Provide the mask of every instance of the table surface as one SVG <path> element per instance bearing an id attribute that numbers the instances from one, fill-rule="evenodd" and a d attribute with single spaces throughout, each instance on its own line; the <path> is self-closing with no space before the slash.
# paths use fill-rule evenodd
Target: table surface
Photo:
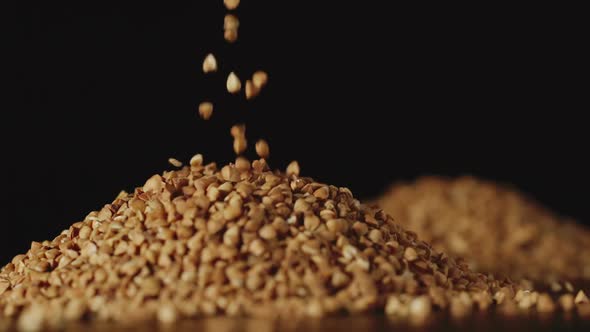
<path id="1" fill-rule="evenodd" d="M 576 314 L 566 315 L 560 313 L 544 316 L 532 314 L 528 316 L 507 317 L 499 314 L 478 313 L 462 319 L 452 319 L 447 314 L 438 313 L 429 321 L 421 324 L 417 324 L 406 321 L 396 321 L 383 315 L 370 315 L 339 317 L 330 317 L 322 319 L 307 319 L 296 321 L 277 320 L 277 321 L 257 319 L 217 317 L 182 321 L 177 324 L 169 326 L 159 325 L 155 322 L 132 326 L 120 326 L 113 324 L 99 323 L 93 324 L 83 323 L 66 326 L 64 331 L 131 331 L 135 330 L 148 331 L 195 331 L 228 332 L 232 331 L 251 332 L 262 332 L 285 331 L 291 332 L 304 331 L 444 331 L 476 331 L 481 332 L 492 331 L 590 331 L 590 318 L 580 319 Z"/>
<path id="2" fill-rule="evenodd" d="M 305 318 L 301 319 L 277 320 L 246 318 L 214 317 L 180 321 L 179 323 L 169 326 L 160 325 L 156 322 L 149 322 L 131 326 L 123 326 L 112 323 L 77 323 L 66 326 L 63 330 L 68 331 L 102 331 L 106 332 L 127 331 L 184 331 L 215 332 L 272 332 L 277 331 L 300 332 L 360 331 L 366 332 L 373 331 L 472 331 L 483 332 L 492 331 L 496 332 L 525 331 L 590 331 L 590 315 L 580 318 L 575 311 L 568 313 L 564 313 L 560 311 L 550 314 L 530 313 L 521 313 L 515 316 L 510 316 L 492 311 L 480 312 L 474 311 L 469 315 L 460 319 L 451 317 L 447 312 L 434 311 L 427 322 L 413 323 L 407 320 L 394 319 L 383 314 L 366 314 L 354 316 L 338 316 L 319 319 Z M 576 291 L 581 289 L 590 295 L 590 280 L 577 280 L 573 282 Z M 14 331 L 12 327 L 7 326 L 0 319 L 0 331 Z"/>

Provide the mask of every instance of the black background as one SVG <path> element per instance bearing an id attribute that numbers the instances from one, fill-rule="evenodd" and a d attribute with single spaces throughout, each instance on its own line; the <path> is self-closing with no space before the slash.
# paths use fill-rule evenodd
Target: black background
<path id="1" fill-rule="evenodd" d="M 385 8 L 385 2 L 305 1 L 244 1 L 237 13 L 241 21 L 239 42 L 232 46 L 224 42 L 222 28 L 225 11 L 221 0 L 209 1 L 169 2 L 132 4 L 128 2 L 68 4 L 48 2 L 21 10 L 17 17 L 17 60 L 7 64 L 16 69 L 20 80 L 10 82 L 18 99 L 18 108 L 5 108 L 2 133 L 4 188 L 0 258 L 2 262 L 27 249 L 31 240 L 50 239 L 89 212 L 111 201 L 120 190 L 142 185 L 149 176 L 170 167 L 166 161 L 171 156 L 186 161 L 195 153 L 203 153 L 207 161 L 226 162 L 233 159 L 229 127 L 236 122 L 246 122 L 250 143 L 263 136 L 271 143 L 271 166 L 284 168 L 290 160 L 299 160 L 304 175 L 349 188 L 360 198 L 376 197 L 391 182 L 429 174 L 457 175 L 470 174 L 512 183 L 556 211 L 587 222 L 590 218 L 586 202 L 589 181 L 586 157 L 588 135 L 583 113 L 588 111 L 587 41 L 574 9 L 532 8 L 400 7 Z M 270 83 L 258 100 L 249 102 L 225 93 L 225 78 L 231 69 L 244 79 L 260 68 L 270 73 Z M 222 68 L 216 75 L 202 75 L 201 61 L 207 52 L 214 52 Z M 205 122 L 197 117 L 197 104 L 207 98 L 217 106 L 211 121 Z"/>

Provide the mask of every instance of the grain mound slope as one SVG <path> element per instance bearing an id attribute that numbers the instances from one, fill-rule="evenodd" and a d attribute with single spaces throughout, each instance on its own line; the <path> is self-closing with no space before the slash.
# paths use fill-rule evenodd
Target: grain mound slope
<path id="1" fill-rule="evenodd" d="M 298 164 L 291 164 L 286 172 L 271 172 L 263 159 L 251 163 L 241 158 L 219 170 L 214 164 L 202 165 L 202 156 L 196 155 L 189 166 L 152 177 L 132 194 L 122 193 L 111 203 L 76 223 L 52 240 L 32 243 L 30 251 L 15 258 L 0 271 L 0 313 L 6 317 L 17 318 L 22 327 L 58 326 L 63 322 L 82 319 L 129 321 L 155 318 L 168 323 L 180 318 L 215 314 L 264 316 L 321 315 L 340 312 L 386 311 L 391 314 L 424 316 L 429 313 L 432 306 L 443 308 L 453 305 L 470 307 L 473 302 L 485 309 L 495 297 L 512 298 L 517 288 L 510 283 L 470 271 L 467 265 L 432 250 L 431 246 L 404 229 L 381 210 L 361 205 L 348 189 L 319 183 L 299 175 Z"/>

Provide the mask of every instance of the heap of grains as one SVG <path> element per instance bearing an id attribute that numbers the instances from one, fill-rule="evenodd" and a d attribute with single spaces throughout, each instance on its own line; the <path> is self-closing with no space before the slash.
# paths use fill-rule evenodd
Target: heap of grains
<path id="1" fill-rule="evenodd" d="M 111 203 L 68 228 L 52 240 L 32 242 L 30 250 L 16 257 L 0 270 L 0 317 L 15 319 L 22 329 L 58 327 L 65 322 L 79 320 L 112 320 L 120 322 L 155 319 L 167 324 L 182 318 L 223 314 L 231 316 L 321 316 L 332 313 L 382 311 L 392 315 L 425 318 L 432 310 L 449 309 L 456 314 L 466 314 L 474 308 L 485 309 L 495 302 L 513 306 L 521 300 L 524 309 L 533 307 L 540 294 L 521 289 L 510 282 L 471 271 L 466 264 L 435 251 L 413 233 L 406 231 L 382 210 L 362 205 L 353 196 L 349 189 L 316 182 L 310 178 L 300 176 L 297 162 L 290 163 L 286 173 L 270 171 L 264 159 L 251 162 L 240 156 L 234 163 L 217 168 L 214 162 L 204 166 L 202 155 L 196 155 L 182 168 L 153 176 L 131 194 L 123 192 Z"/>
<path id="2" fill-rule="evenodd" d="M 590 279 L 590 230 L 573 222 L 554 215 L 514 189 L 469 177 L 450 179 L 431 177 L 425 177 L 413 183 L 393 186 L 379 201 L 379 205 L 406 228 L 417 233 L 420 238 L 432 244 L 435 249 L 443 251 L 452 256 L 464 257 L 474 270 L 507 275 L 513 278 L 530 278 L 536 281 L 550 282 L 556 290 L 563 286 L 552 282 L 562 279 Z"/>

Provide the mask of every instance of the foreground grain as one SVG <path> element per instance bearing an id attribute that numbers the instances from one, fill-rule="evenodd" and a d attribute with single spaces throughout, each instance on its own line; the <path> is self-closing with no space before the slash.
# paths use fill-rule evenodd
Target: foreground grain
<path id="1" fill-rule="evenodd" d="M 527 302 L 520 306 L 532 307 L 530 295 L 525 296 L 520 287 L 506 280 L 473 272 L 464 264 L 434 250 L 430 246 L 402 228 L 382 210 L 360 204 L 349 189 L 316 182 L 310 178 L 300 176 L 297 162 L 290 163 L 287 173 L 270 171 L 264 159 L 249 162 L 241 156 L 234 162 L 219 168 L 213 163 L 204 165 L 202 155 L 195 155 L 187 166 L 155 175 L 131 193 L 122 193 L 112 202 L 66 229 L 51 240 L 32 243 L 29 251 L 17 256 L 0 270 L 0 316 L 18 321 L 22 329 L 35 330 L 85 318 L 131 323 L 140 320 L 156 320 L 166 325 L 181 319 L 221 314 L 257 316 L 322 316 L 339 312 L 359 313 L 380 310 L 390 314 L 424 318 L 433 310 L 448 310 L 448 304 L 459 299 L 464 312 L 474 305 L 496 301 L 492 295 L 502 291 L 504 301 Z M 234 137 L 245 136 L 245 127 L 237 125 L 230 130 Z M 541 297 L 540 309 L 549 311 L 552 303 Z M 580 295 L 574 301 L 584 304 L 585 299 Z"/>

